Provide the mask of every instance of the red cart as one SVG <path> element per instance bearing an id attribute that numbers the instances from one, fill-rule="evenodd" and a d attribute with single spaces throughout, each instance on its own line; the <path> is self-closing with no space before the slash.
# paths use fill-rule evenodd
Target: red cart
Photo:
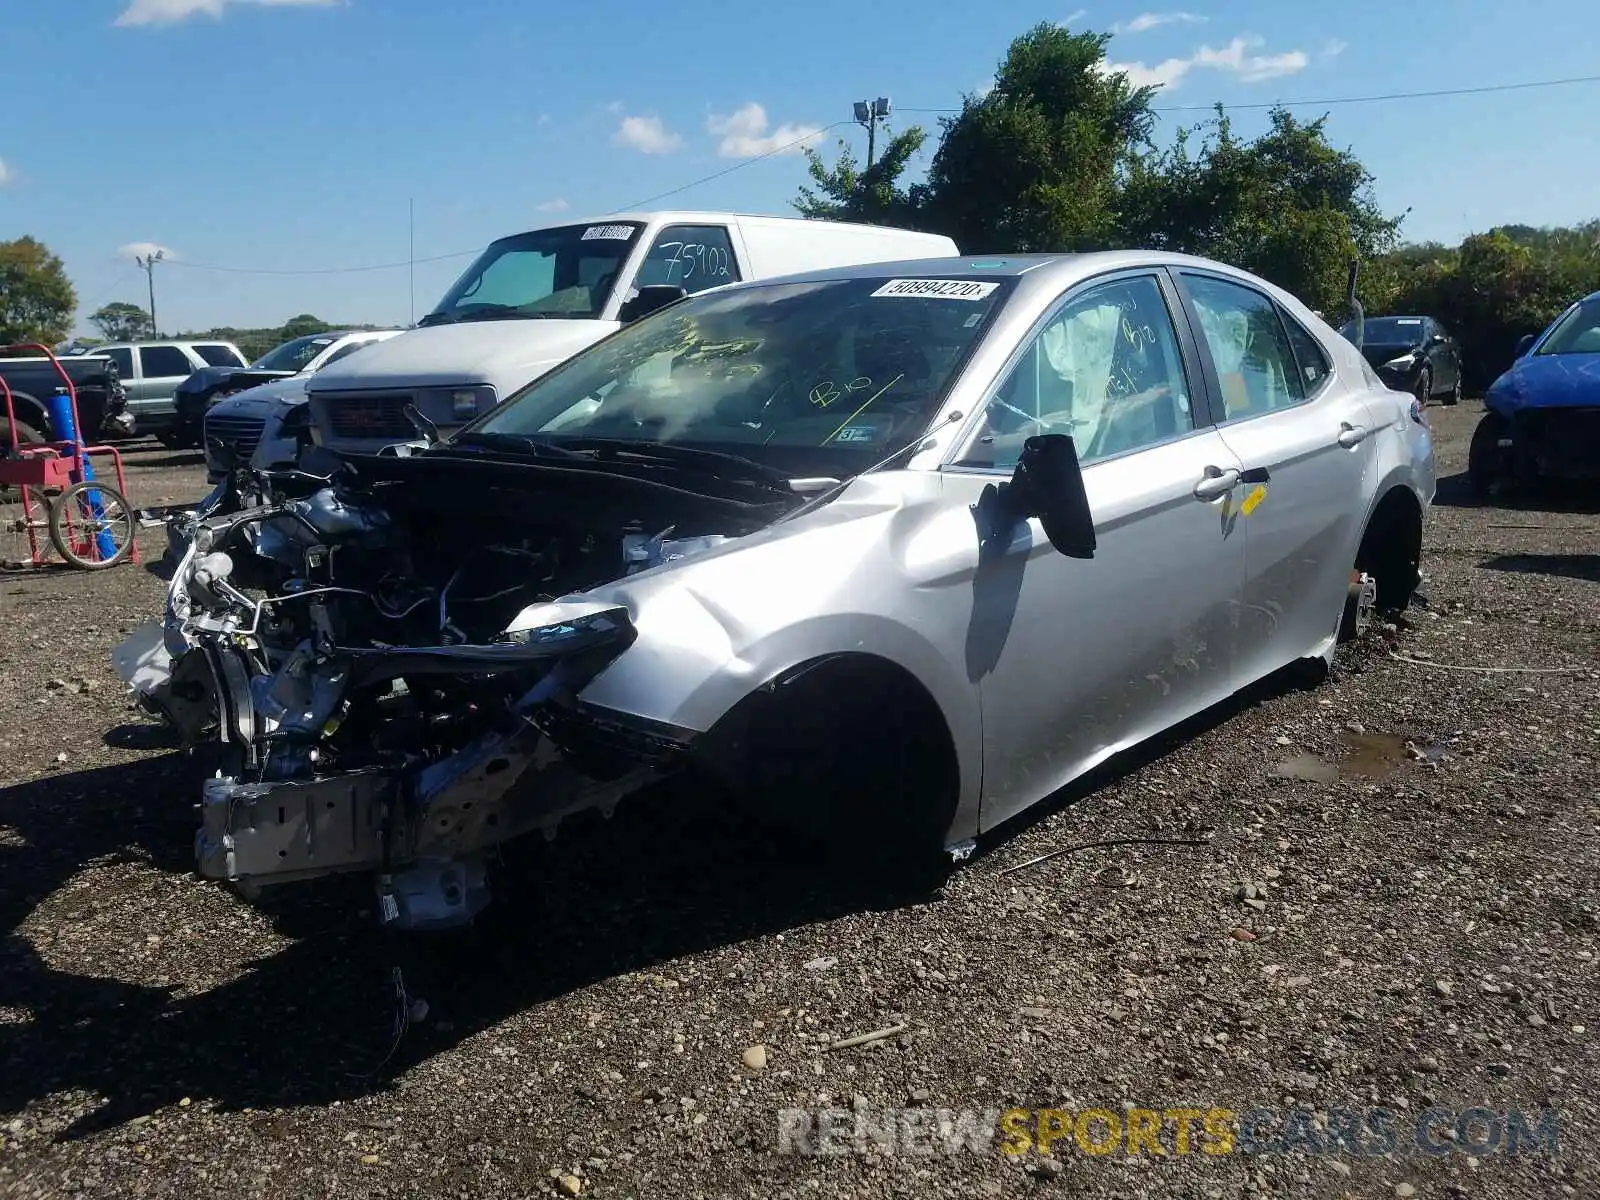
<path id="1" fill-rule="evenodd" d="M 71 380 L 52 351 L 41 344 L 21 344 L 0 348 L 0 356 L 23 350 L 47 357 L 62 380 L 52 413 L 52 431 L 59 440 L 37 443 L 19 441 L 12 392 L 2 375 L 0 379 L 11 445 L 0 447 L 0 488 L 15 489 L 16 496 L 0 498 L 16 503 L 0 503 L 0 528 L 27 535 L 29 559 L 0 565 L 44 566 L 49 554 L 38 531 L 46 530 L 49 543 L 68 564 L 84 569 L 105 569 L 126 560 L 139 562 L 135 514 L 126 497 L 125 477 L 120 452 L 109 446 L 85 446 L 81 438 L 77 396 Z M 96 479 L 91 456 L 108 456 L 113 463 L 116 487 Z"/>

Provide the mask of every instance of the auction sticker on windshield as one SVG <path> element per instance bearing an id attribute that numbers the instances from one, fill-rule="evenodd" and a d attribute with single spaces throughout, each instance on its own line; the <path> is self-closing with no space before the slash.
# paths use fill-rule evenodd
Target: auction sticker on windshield
<path id="1" fill-rule="evenodd" d="M 631 225 L 614 224 L 593 226 L 586 229 L 580 240 L 628 240 L 635 231 Z"/>
<path id="2" fill-rule="evenodd" d="M 928 297 L 975 301 L 984 299 L 996 290 L 998 283 L 968 280 L 934 279 L 895 279 L 887 282 L 870 294 L 874 297 Z"/>

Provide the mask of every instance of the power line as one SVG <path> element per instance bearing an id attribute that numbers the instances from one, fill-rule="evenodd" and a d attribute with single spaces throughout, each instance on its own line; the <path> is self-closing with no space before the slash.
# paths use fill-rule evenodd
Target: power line
<path id="1" fill-rule="evenodd" d="M 482 246 L 462 251 L 395 262 L 343 267 L 307 269 L 255 268 L 224 266 L 169 259 L 167 264 L 225 273 L 295 276 L 344 274 L 386 270 L 462 258 L 480 253 Z M 838 121 L 727 167 L 674 188 L 627 204 L 617 211 L 629 211 L 688 190 L 799 146 L 850 122 Z"/>
<path id="2" fill-rule="evenodd" d="M 629 211 L 682 192 L 799 146 L 850 122 L 841 120 L 812 131 L 760 154 L 740 161 L 731 166 L 667 191 L 628 204 L 618 211 Z"/>
<path id="3" fill-rule="evenodd" d="M 1414 99 L 1465 96 L 1583 84 L 1600 83 L 1600 74 L 1497 85 L 1298 100 L 1223 104 L 1224 110 L 1259 110 L 1276 108 L 1320 107 Z M 235 267 L 190 262 L 168 258 L 165 265 L 225 273 L 286 276 L 312 276 L 372 272 L 464 258 L 481 252 L 481 246 L 462 251 L 395 262 L 340 267 L 297 269 Z M 633 210 L 705 184 L 794 148 L 852 122 L 839 120 L 771 149 L 671 189 L 628 203 L 621 211 Z M 1208 104 L 1155 106 L 1153 112 L 1211 111 L 1217 107 L 1215 102 Z M 899 107 L 900 113 L 941 114 L 963 112 L 957 107 Z"/>
<path id="4" fill-rule="evenodd" d="M 1412 99 L 1475 95 L 1600 82 L 1600 74 L 1497 85 L 1484 85 L 1462 88 L 1401 92 L 1316 99 L 1284 100 L 1221 105 L 1226 110 L 1254 110 L 1286 107 L 1330 106 Z M 1208 104 L 1153 106 L 1151 112 L 1213 111 L 1217 106 L 1217 101 Z M 959 113 L 963 109 L 948 107 L 912 108 L 901 106 L 901 112 L 934 114 Z"/>
<path id="5" fill-rule="evenodd" d="M 343 274 L 396 269 L 416 264 L 423 264 L 459 258 L 479 253 L 483 247 L 476 247 L 470 250 L 395 262 L 342 267 L 307 269 L 283 269 L 236 267 L 199 263 L 178 259 L 166 259 L 166 265 L 226 273 L 293 276 Z"/>

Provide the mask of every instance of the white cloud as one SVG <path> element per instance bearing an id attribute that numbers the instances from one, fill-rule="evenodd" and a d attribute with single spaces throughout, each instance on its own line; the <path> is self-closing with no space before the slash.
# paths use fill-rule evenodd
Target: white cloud
<path id="1" fill-rule="evenodd" d="M 1061 27 L 1069 27 L 1076 24 L 1082 20 L 1088 15 L 1088 10 L 1079 8 L 1073 11 L 1068 16 L 1058 23 Z"/>
<path id="2" fill-rule="evenodd" d="M 1206 17 L 1185 11 L 1176 11 L 1165 13 L 1143 13 L 1126 22 L 1115 23 L 1111 28 L 1112 34 L 1134 34 L 1144 32 L 1165 25 L 1178 23 L 1189 24 L 1205 22 Z"/>
<path id="3" fill-rule="evenodd" d="M 170 260 L 178 257 L 177 253 L 171 248 L 152 242 L 145 241 L 127 244 L 119 248 L 118 256 L 130 261 L 136 258 L 146 258 L 160 251 L 163 258 Z"/>
<path id="4" fill-rule="evenodd" d="M 645 154 L 662 155 L 670 153 L 683 145 L 681 136 L 666 129 L 659 117 L 651 115 L 647 116 L 625 116 L 612 136 L 613 144 L 626 147 Z"/>
<path id="5" fill-rule="evenodd" d="M 1348 43 L 1341 39 L 1334 38 L 1327 41 L 1321 51 L 1321 57 L 1325 59 L 1332 59 L 1342 54 L 1344 50 L 1348 48 Z"/>
<path id="6" fill-rule="evenodd" d="M 564 211 L 569 207 L 568 202 L 564 199 L 560 198 L 556 198 L 539 204 L 535 206 L 536 211 L 544 213 L 554 213 Z"/>
<path id="7" fill-rule="evenodd" d="M 4 159 L 0 159 L 0 187 L 4 187 L 13 182 L 16 178 L 15 173 L 7 164 Z"/>
<path id="8" fill-rule="evenodd" d="M 1260 38 L 1236 37 L 1220 50 L 1204 45 L 1188 58 L 1170 58 L 1153 65 L 1137 62 L 1104 62 L 1099 68 L 1104 72 L 1124 72 L 1134 87 L 1151 86 L 1176 87 L 1195 69 L 1209 69 L 1231 74 L 1244 83 L 1260 82 L 1297 73 L 1309 66 L 1309 56 L 1300 49 L 1270 55 L 1257 54 L 1249 52 L 1263 44 Z"/>
<path id="9" fill-rule="evenodd" d="M 820 137 L 825 130 L 814 124 L 785 123 L 768 132 L 768 115 L 760 104 L 751 101 L 727 115 L 713 114 L 707 118 L 706 127 L 708 132 L 720 138 L 718 155 L 725 158 L 747 158 L 776 153 L 797 153 Z"/>
<path id="10" fill-rule="evenodd" d="M 231 3 L 248 3 L 262 6 L 283 7 L 331 7 L 345 0 L 127 0 L 127 6 L 113 23 L 118 26 L 134 26 L 172 24 L 199 15 L 220 19 L 226 6 Z"/>

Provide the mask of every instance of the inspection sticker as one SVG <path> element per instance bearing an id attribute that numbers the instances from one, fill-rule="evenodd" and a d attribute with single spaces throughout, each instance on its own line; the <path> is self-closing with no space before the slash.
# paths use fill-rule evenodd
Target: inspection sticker
<path id="1" fill-rule="evenodd" d="M 969 280 L 940 279 L 895 279 L 887 282 L 870 294 L 874 297 L 927 297 L 974 301 L 984 299 L 996 290 L 998 283 Z"/>
<path id="2" fill-rule="evenodd" d="M 601 225 L 588 227 L 582 235 L 580 240 L 627 240 L 633 235 L 634 227 L 629 225 L 619 224 Z"/>

